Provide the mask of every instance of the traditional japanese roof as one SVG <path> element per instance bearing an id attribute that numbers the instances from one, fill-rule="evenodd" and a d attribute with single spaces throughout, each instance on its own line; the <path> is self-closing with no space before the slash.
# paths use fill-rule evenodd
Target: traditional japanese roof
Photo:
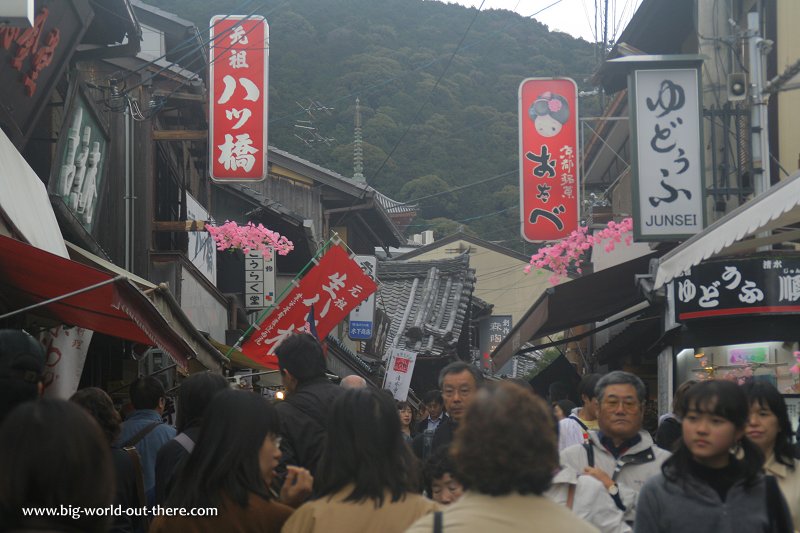
<path id="1" fill-rule="evenodd" d="M 394 200 L 376 190 L 376 199 L 384 208 L 389 214 L 410 213 L 417 213 L 417 205 L 411 205 Z"/>
<path id="2" fill-rule="evenodd" d="M 391 325 L 387 337 L 386 346 L 410 350 L 422 356 L 446 356 L 455 354 L 462 328 L 467 317 L 475 281 L 475 271 L 469 267 L 469 254 L 462 254 L 452 259 L 421 261 L 407 261 L 397 260 L 377 261 L 377 276 L 379 283 L 377 303 L 391 318 Z"/>
<path id="3" fill-rule="evenodd" d="M 363 182 L 345 177 L 329 169 L 320 166 L 302 158 L 279 149 L 270 145 L 268 158 L 271 165 L 277 165 L 300 175 L 311 179 L 325 187 L 338 191 L 341 195 L 338 199 L 331 196 L 326 196 L 327 207 L 338 211 L 337 217 L 346 217 L 348 213 L 352 212 L 354 217 L 363 219 L 364 225 L 368 225 L 371 231 L 382 240 L 381 246 L 398 246 L 406 240 L 390 217 L 381 200 L 386 197 L 370 186 Z M 332 226 L 336 224 L 337 220 L 335 216 L 331 221 Z M 364 204 L 371 204 L 368 209 L 364 209 Z"/>

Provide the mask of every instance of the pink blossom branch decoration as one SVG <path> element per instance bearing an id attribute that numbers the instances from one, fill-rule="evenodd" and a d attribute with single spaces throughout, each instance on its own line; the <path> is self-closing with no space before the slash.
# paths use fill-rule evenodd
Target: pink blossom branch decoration
<path id="1" fill-rule="evenodd" d="M 557 285 L 561 279 L 567 277 L 568 268 L 573 264 L 578 274 L 582 273 L 585 252 L 594 246 L 607 241 L 604 249 L 607 253 L 613 251 L 616 245 L 624 241 L 626 246 L 631 246 L 633 238 L 630 234 L 633 228 L 632 218 L 625 218 L 620 222 L 610 221 L 607 226 L 591 235 L 588 234 L 588 227 L 579 227 L 564 239 L 541 249 L 531 256 L 530 265 L 526 266 L 524 270 L 528 274 L 534 267 L 540 274 L 545 268 L 553 273 L 548 279 L 552 285 Z"/>
<path id="2" fill-rule="evenodd" d="M 258 250 L 266 258 L 270 257 L 270 248 L 274 249 L 279 255 L 285 256 L 294 249 L 294 244 L 284 236 L 265 227 L 261 224 L 255 225 L 251 222 L 240 227 L 235 221 L 227 221 L 218 227 L 207 223 L 205 227 L 215 241 L 217 249 L 221 251 L 230 250 L 242 250 L 245 254 Z"/>

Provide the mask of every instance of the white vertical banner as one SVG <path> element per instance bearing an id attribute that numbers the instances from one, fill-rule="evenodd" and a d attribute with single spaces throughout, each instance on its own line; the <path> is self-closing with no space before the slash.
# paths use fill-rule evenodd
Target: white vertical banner
<path id="1" fill-rule="evenodd" d="M 250 309 L 261 309 L 275 305 L 275 250 L 270 246 L 268 255 L 264 255 L 259 251 L 253 251 L 245 255 L 245 308 Z"/>
<path id="2" fill-rule="evenodd" d="M 188 234 L 188 245 L 187 254 L 190 260 L 203 274 L 212 284 L 216 284 L 216 246 L 213 237 L 206 231 L 190 231 Z M 187 220 L 201 220 L 203 221 L 211 219 L 208 212 L 194 197 L 186 193 Z"/>
<path id="3" fill-rule="evenodd" d="M 703 182 L 702 115 L 699 68 L 691 68 L 634 70 L 629 81 L 630 85 L 631 116 L 634 124 L 633 154 L 634 188 L 634 236 L 637 241 L 682 240 L 701 231 L 704 226 L 705 191 Z"/>
<path id="4" fill-rule="evenodd" d="M 40 340 L 45 350 L 46 358 L 44 377 L 44 397 L 67 399 L 78 390 L 80 380 L 93 331 L 84 328 L 59 326 L 42 333 Z"/>
<path id="5" fill-rule="evenodd" d="M 390 391 L 395 399 L 399 401 L 405 401 L 407 398 L 417 354 L 413 352 L 396 348 L 392 348 L 388 350 L 388 356 L 387 371 L 385 376 L 383 388 Z"/>
<path id="6" fill-rule="evenodd" d="M 373 334 L 374 317 L 375 309 L 375 293 L 372 293 L 367 299 L 362 302 L 354 309 L 350 313 L 349 318 L 348 337 L 352 340 L 367 340 L 371 338 Z M 354 259 L 359 265 L 365 274 L 377 282 L 376 273 L 377 259 L 373 256 L 356 255 Z"/>

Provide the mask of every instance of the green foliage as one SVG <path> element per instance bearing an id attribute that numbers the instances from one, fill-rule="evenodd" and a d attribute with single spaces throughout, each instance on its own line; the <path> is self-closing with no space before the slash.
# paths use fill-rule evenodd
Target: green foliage
<path id="1" fill-rule="evenodd" d="M 492 176 L 512 172 L 505 177 L 419 202 L 420 216 L 409 230 L 412 234 L 427 229 L 420 224 L 437 220 L 434 230 L 440 238 L 452 225 L 525 252 L 519 237 L 518 211 L 510 210 L 480 218 L 517 204 L 518 133 L 517 98 L 519 83 L 527 77 L 571 76 L 583 91 L 592 88 L 585 83 L 595 68 L 593 45 L 562 33 L 549 32 L 544 25 L 506 10 L 489 10 L 479 14 L 454 58 L 452 54 L 475 15 L 475 10 L 436 1 L 410 0 L 263 0 L 253 3 L 236 0 L 146 0 L 165 10 L 193 21 L 205 37 L 211 15 L 228 13 L 247 14 L 260 5 L 256 13 L 265 16 L 270 25 L 269 143 L 346 176 L 352 176 L 355 98 L 361 101 L 365 175 L 369 184 L 397 200 L 414 200 L 432 190 L 438 192 L 482 181 Z M 336 139 L 336 143 L 304 142 L 295 135 L 299 120 L 311 120 L 321 136 Z M 598 100 L 584 99 L 580 108 L 583 116 L 598 114 Z M 333 110 L 308 113 L 297 105 L 316 101 Z"/>
<path id="2" fill-rule="evenodd" d="M 556 347 L 552 347 L 543 350 L 532 368 L 524 378 L 526 381 L 531 379 L 537 375 L 551 364 L 561 353 Z"/>

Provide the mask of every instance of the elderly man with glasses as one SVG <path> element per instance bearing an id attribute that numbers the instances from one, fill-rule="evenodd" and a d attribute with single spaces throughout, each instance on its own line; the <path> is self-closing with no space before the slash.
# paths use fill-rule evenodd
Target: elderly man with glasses
<path id="1" fill-rule="evenodd" d="M 647 480 L 660 472 L 661 465 L 670 454 L 655 445 L 649 433 L 641 429 L 642 425 L 646 395 L 644 383 L 635 375 L 620 371 L 614 371 L 602 377 L 596 387 L 596 395 L 599 405 L 598 422 L 599 430 L 589 432 L 589 442 L 568 447 L 561 452 L 561 464 L 577 472 L 591 475 L 604 484 L 609 496 L 625 515 L 625 521 L 632 525 L 639 491 Z"/>

